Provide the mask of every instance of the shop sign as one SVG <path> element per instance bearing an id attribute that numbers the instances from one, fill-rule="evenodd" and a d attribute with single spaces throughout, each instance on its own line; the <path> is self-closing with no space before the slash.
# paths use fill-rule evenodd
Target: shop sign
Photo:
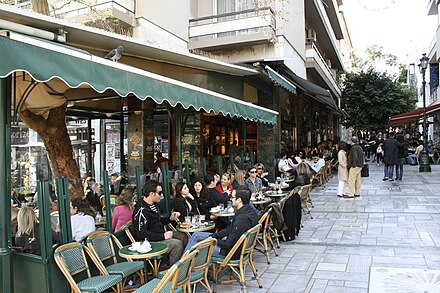
<path id="1" fill-rule="evenodd" d="M 25 144 L 29 143 L 29 128 L 25 127 L 11 127 L 11 144 L 14 145 L 18 145 Z"/>

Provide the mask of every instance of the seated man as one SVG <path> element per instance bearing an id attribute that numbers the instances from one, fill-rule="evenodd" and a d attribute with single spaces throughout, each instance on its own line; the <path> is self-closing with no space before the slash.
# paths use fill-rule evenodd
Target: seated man
<path id="1" fill-rule="evenodd" d="M 165 218 L 161 218 L 159 208 L 157 204 L 160 201 L 162 192 L 162 188 L 158 182 L 154 180 L 148 180 L 145 184 L 143 190 L 143 195 L 142 200 L 138 201 L 135 206 L 132 217 L 134 233 L 134 238 L 138 241 L 142 241 L 146 239 L 149 241 L 158 242 L 162 242 L 168 245 L 169 250 L 169 260 L 171 265 L 178 261 L 182 255 L 183 251 L 183 248 L 187 242 L 186 235 L 180 232 L 165 231 L 164 226 L 168 224 L 170 221 L 175 221 L 181 214 L 177 212 L 173 212 L 169 219 Z"/>
<path id="2" fill-rule="evenodd" d="M 298 164 L 294 164 L 292 160 L 289 158 L 288 158 L 286 153 L 281 151 L 280 158 L 278 165 L 278 168 L 279 172 L 286 175 L 292 174 L 296 173 L 294 171 L 296 168 Z"/>
<path id="3" fill-rule="evenodd" d="M 192 235 L 185 250 L 189 250 L 195 244 L 209 237 L 212 237 L 218 239 L 217 245 L 213 253 L 213 256 L 220 257 L 225 257 L 243 234 L 244 232 L 258 224 L 258 215 L 251 207 L 249 204 L 250 198 L 250 190 L 245 189 L 235 191 L 237 192 L 232 197 L 233 206 L 237 209 L 232 223 L 226 228 L 216 233 L 201 232 L 197 232 Z M 232 259 L 238 259 L 241 250 L 237 250 Z"/>

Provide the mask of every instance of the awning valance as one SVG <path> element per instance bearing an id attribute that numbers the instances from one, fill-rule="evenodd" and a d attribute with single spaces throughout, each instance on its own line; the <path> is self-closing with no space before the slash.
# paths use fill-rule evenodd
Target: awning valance
<path id="1" fill-rule="evenodd" d="M 238 117 L 253 121 L 276 124 L 278 112 L 231 97 L 169 78 L 127 65 L 110 61 L 81 50 L 67 46 L 10 32 L 0 34 L 0 77 L 5 77 L 15 72 L 26 72 L 39 82 L 45 82 L 55 79 L 60 79 L 71 88 L 78 88 L 87 85 L 94 89 L 98 94 L 110 89 L 117 93 L 120 97 L 125 97 L 131 94 L 142 100 L 149 98 L 160 104 L 166 101 L 174 107 L 178 104 L 182 105 L 185 109 L 192 107 L 197 110 Z"/>
<path id="2" fill-rule="evenodd" d="M 275 83 L 279 85 L 288 91 L 294 94 L 296 94 L 297 93 L 296 88 L 292 83 L 278 73 L 268 66 L 264 66 L 267 71 L 269 78 Z"/>
<path id="3" fill-rule="evenodd" d="M 333 110 L 337 110 L 338 108 L 329 91 L 317 85 L 316 85 L 309 81 L 300 77 L 294 73 L 287 69 L 286 72 L 289 76 L 294 84 L 302 90 L 311 96 L 316 100 L 328 106 Z"/>
<path id="4" fill-rule="evenodd" d="M 417 121 L 423 118 L 423 108 L 418 108 L 418 109 L 397 115 L 393 116 L 389 119 L 388 126 L 389 127 L 393 127 L 409 123 L 415 121 Z M 426 114 L 427 116 L 431 116 L 436 113 L 440 111 L 440 104 L 434 104 L 436 105 L 431 105 L 427 107 L 426 108 Z"/>

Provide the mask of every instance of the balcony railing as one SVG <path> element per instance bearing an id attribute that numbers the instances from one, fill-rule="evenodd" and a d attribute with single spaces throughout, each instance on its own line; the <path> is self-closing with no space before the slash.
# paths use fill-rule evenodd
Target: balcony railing
<path id="1" fill-rule="evenodd" d="M 276 25 L 275 14 L 271 8 L 265 6 L 265 8 L 246 10 L 236 12 L 214 15 L 190 20 L 189 27 L 189 45 L 190 49 L 213 49 L 226 46 L 240 46 L 246 44 L 253 44 L 274 42 L 275 38 L 275 31 Z"/>

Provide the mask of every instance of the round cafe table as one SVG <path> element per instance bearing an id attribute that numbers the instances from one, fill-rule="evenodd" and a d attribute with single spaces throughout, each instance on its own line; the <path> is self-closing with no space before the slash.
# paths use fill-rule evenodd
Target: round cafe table
<path id="1" fill-rule="evenodd" d="M 251 202 L 255 205 L 263 205 L 271 202 L 272 199 L 269 197 L 265 197 L 261 199 L 251 200 Z"/>
<path id="2" fill-rule="evenodd" d="M 158 272 L 161 260 L 158 257 L 163 255 L 168 252 L 168 245 L 158 242 L 150 242 L 152 249 L 151 251 L 144 253 L 139 252 L 130 250 L 131 244 L 123 247 L 119 251 L 119 255 L 124 258 L 134 260 L 143 260 L 145 265 L 145 274 L 147 274 L 146 262 L 148 261 L 152 269 L 152 273 L 154 277 L 157 277 Z"/>
<path id="3" fill-rule="evenodd" d="M 266 193 L 265 196 L 273 198 L 278 198 L 286 196 L 290 193 L 288 192 L 278 193 L 278 192 L 276 193 Z"/>
<path id="4" fill-rule="evenodd" d="M 191 223 L 189 227 L 184 227 L 180 226 L 183 224 L 179 224 L 176 226 L 176 230 L 182 232 L 187 233 L 202 232 L 212 230 L 214 227 L 215 229 L 215 224 L 213 221 L 209 221 L 204 225 L 198 225 L 196 226 L 192 224 Z"/>
<path id="5" fill-rule="evenodd" d="M 212 212 L 211 211 L 211 215 L 218 217 L 230 217 L 235 216 L 235 213 L 233 212 L 229 212 L 226 210 L 222 210 L 224 211 Z"/>

